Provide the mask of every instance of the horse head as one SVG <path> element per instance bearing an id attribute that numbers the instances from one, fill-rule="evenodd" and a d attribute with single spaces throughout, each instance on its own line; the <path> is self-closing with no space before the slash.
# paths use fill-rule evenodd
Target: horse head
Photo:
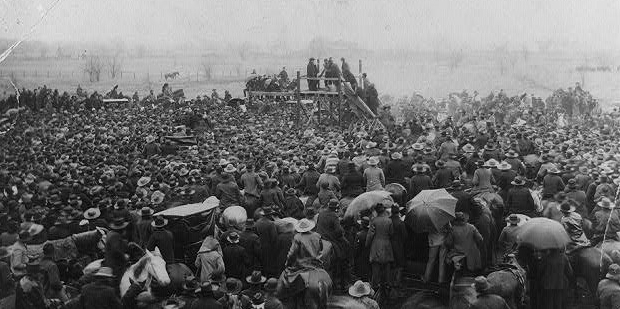
<path id="1" fill-rule="evenodd" d="M 97 248 L 102 251 L 104 251 L 107 237 L 108 230 L 104 228 L 98 227 L 96 227 L 96 230 L 100 236 L 99 240 L 97 244 Z"/>
<path id="2" fill-rule="evenodd" d="M 145 257 L 147 261 L 145 269 L 149 276 L 153 279 L 155 279 L 158 284 L 164 286 L 170 284 L 170 278 L 167 272 L 166 267 L 166 262 L 162 257 L 158 247 L 156 247 L 154 251 L 151 252 L 147 250 L 146 251 Z"/>

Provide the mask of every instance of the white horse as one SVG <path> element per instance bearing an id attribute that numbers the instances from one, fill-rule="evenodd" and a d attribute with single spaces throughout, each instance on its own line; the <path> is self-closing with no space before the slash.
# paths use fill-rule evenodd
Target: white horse
<path id="1" fill-rule="evenodd" d="M 151 289 L 150 285 L 153 279 L 159 284 L 164 286 L 170 284 L 170 278 L 166 269 L 166 263 L 161 256 L 159 249 L 156 247 L 153 252 L 146 250 L 144 256 L 136 263 L 130 266 L 125 272 L 120 282 L 120 293 L 123 297 L 133 282 L 138 282 L 140 283 L 145 282 L 145 287 L 150 294 Z"/>
<path id="2" fill-rule="evenodd" d="M 137 262 L 129 267 L 125 272 L 120 282 L 120 291 L 121 297 L 124 296 L 133 282 L 145 283 L 145 287 L 149 294 L 151 290 L 150 285 L 153 279 L 159 284 L 164 286 L 170 284 L 171 280 L 166 269 L 166 263 L 161 256 L 160 250 L 156 247 L 154 251 L 145 250 L 145 255 Z M 99 259 L 92 262 L 83 269 L 84 274 L 91 274 L 96 272 L 102 265 L 103 259 Z"/>

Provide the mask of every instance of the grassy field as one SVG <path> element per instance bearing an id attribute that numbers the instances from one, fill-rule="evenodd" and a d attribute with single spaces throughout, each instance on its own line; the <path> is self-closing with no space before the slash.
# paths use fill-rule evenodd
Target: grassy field
<path id="1" fill-rule="evenodd" d="M 376 85 L 380 93 L 397 97 L 419 93 L 426 97 L 442 98 L 453 92 L 478 90 L 483 95 L 503 89 L 510 95 L 526 92 L 545 98 L 555 89 L 571 87 L 577 82 L 583 83 L 586 89 L 607 106 L 620 103 L 620 73 L 616 69 L 620 61 L 613 59 L 604 64 L 614 68 L 609 72 L 590 72 L 581 74 L 574 69 L 585 62 L 581 56 L 566 54 L 531 54 L 526 58 L 511 58 L 510 62 L 492 53 L 467 53 L 456 67 L 450 68 L 450 59 L 430 54 L 418 53 L 392 56 L 384 54 L 362 56 L 363 70 Z M 74 92 L 79 84 L 89 91 L 107 92 L 117 83 L 124 94 L 131 94 L 137 90 L 142 97 L 151 89 L 158 93 L 164 81 L 163 73 L 176 71 L 180 72 L 179 78 L 169 82 L 174 89 L 183 88 L 188 98 L 211 93 L 211 89 L 216 88 L 221 95 L 227 89 L 234 96 L 243 96 L 243 81 L 246 75 L 254 69 L 260 74 L 277 73 L 284 65 L 292 78 L 299 69 L 305 75 L 306 57 L 261 57 L 243 61 L 219 57 L 208 65 L 212 68 L 212 77 L 209 81 L 205 75 L 204 58 L 196 56 L 172 56 L 135 59 L 131 58 L 123 59 L 122 75 L 112 80 L 105 67 L 99 82 L 91 83 L 84 71 L 84 62 L 74 59 L 37 59 L 27 60 L 11 57 L 0 65 L 0 94 L 12 92 L 8 80 L 11 75 L 18 87 L 33 88 L 44 84 L 50 87 Z M 345 55 L 356 73 L 358 58 L 354 55 Z"/>

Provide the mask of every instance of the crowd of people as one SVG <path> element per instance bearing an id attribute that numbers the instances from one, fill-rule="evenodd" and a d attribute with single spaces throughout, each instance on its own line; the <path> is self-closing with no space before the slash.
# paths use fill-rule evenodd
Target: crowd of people
<path id="1" fill-rule="evenodd" d="M 335 294 L 344 294 L 356 307 L 379 308 L 372 296 L 378 290 L 397 291 L 415 261 L 427 265 L 419 277 L 420 282 L 448 284 L 450 275 L 458 270 L 476 278 L 474 286 L 480 297 L 472 304 L 472 308 L 507 308 L 507 300 L 493 292 L 484 272 L 516 254 L 528 278 L 526 303 L 532 308 L 567 308 L 567 296 L 576 281 L 574 258 L 581 249 L 620 241 L 620 209 L 618 202 L 620 155 L 617 126 L 610 125 L 612 120 L 595 114 L 565 126 L 531 119 L 522 123 L 499 122 L 491 112 L 461 101 L 461 109 L 442 120 L 427 113 L 381 128 L 358 125 L 351 130 L 325 126 L 301 131 L 291 120 L 294 110 L 274 109 L 266 113 L 245 112 L 206 97 L 178 103 L 173 109 L 154 104 L 95 105 L 47 90 L 31 93 L 35 99 L 42 95 L 54 97 L 44 110 L 38 103 L 22 113 L 0 137 L 0 296 L 3 305 L 12 301 L 17 308 L 69 307 L 74 308 L 131 308 L 156 305 L 166 308 L 284 308 L 297 301 L 298 308 L 308 307 L 308 295 L 284 295 L 281 288 L 298 268 L 324 264 L 329 279 L 309 278 L 309 286 L 333 284 Z M 135 277 L 121 290 L 128 266 L 139 264 L 145 254 L 159 257 L 169 265 L 186 262 L 182 235 L 172 228 L 168 218 L 152 215 L 178 205 L 201 202 L 213 195 L 219 200 L 218 217 L 230 207 L 242 206 L 248 220 L 231 224 L 218 219 L 216 233 L 206 236 L 175 292 Z M 453 219 L 436 229 L 421 231 L 411 223 L 408 201 L 426 190 L 444 188 L 457 200 Z M 546 217 L 561 223 L 571 240 L 565 247 L 539 249 L 519 247 L 517 226 L 532 217 Z M 79 257 L 82 272 L 73 278 L 65 261 L 58 260 L 61 250 L 50 242 L 94 231 L 105 234 L 101 252 L 96 247 Z M 597 299 L 601 308 L 617 308 L 620 300 L 620 252 L 613 251 L 605 255 L 610 261 L 596 290 L 590 296 Z M 350 203 L 365 192 L 386 190 L 393 183 L 405 189 L 388 201 L 377 203 L 353 216 L 344 216 Z M 209 130 L 198 132 L 178 122 L 189 117 L 209 123 Z M 179 147 L 166 136 L 195 136 L 195 145 Z M 103 258 L 101 266 L 88 272 L 87 263 Z M 29 252 L 42 244 L 42 254 L 35 259 Z M 327 302 L 317 293 L 315 302 Z"/>

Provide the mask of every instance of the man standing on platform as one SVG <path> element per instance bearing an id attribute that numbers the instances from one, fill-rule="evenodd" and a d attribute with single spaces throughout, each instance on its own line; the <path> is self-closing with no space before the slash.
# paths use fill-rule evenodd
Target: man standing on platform
<path id="1" fill-rule="evenodd" d="M 307 77 L 310 78 L 317 78 L 318 72 L 319 74 L 319 69 L 318 67 L 315 63 L 315 58 L 310 58 L 307 67 Z M 308 79 L 308 87 L 310 91 L 317 91 L 319 82 L 318 80 L 314 80 Z"/>

